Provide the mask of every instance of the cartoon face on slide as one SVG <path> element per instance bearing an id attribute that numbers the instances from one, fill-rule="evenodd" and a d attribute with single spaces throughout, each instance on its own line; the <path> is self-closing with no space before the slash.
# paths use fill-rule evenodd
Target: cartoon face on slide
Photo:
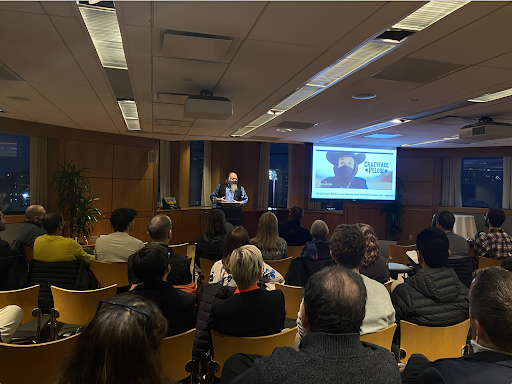
<path id="1" fill-rule="evenodd" d="M 327 159 L 333 166 L 333 171 L 335 176 L 323 180 L 321 186 L 338 187 L 346 188 L 350 187 L 353 180 L 358 171 L 358 164 L 360 164 L 366 159 L 366 155 L 362 153 L 356 153 L 337 151 L 330 151 L 325 154 Z"/>

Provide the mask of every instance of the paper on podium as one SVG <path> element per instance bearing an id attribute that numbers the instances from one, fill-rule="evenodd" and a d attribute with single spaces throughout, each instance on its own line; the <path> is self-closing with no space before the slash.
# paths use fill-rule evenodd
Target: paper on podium
<path id="1" fill-rule="evenodd" d="M 410 250 L 406 252 L 407 256 L 416 264 L 419 264 L 417 252 L 416 250 Z"/>

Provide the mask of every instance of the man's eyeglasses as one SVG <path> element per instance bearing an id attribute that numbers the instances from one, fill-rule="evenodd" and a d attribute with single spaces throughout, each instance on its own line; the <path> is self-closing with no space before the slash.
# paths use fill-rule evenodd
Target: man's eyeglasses
<path id="1" fill-rule="evenodd" d="M 142 315 L 146 316 L 146 326 L 145 324 L 146 334 L 149 339 L 149 335 L 151 328 L 151 316 L 149 311 L 141 308 L 137 308 L 123 303 L 116 302 L 105 300 L 101 300 L 98 306 L 98 312 L 101 307 L 102 303 L 118 306 L 127 308 L 133 311 Z"/>

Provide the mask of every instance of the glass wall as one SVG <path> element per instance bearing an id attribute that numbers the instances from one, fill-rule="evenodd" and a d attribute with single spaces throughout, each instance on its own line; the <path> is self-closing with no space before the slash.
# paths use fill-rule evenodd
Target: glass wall
<path id="1" fill-rule="evenodd" d="M 462 158 L 461 184 L 462 203 L 463 207 L 480 207 L 485 208 L 493 206 L 502 207 L 503 181 L 503 157 L 497 157 L 495 158 Z"/>
<path id="2" fill-rule="evenodd" d="M 24 213 L 25 209 L 30 205 L 30 186 L 29 182 L 30 172 L 30 140 L 29 136 L 15 135 L 0 133 L 0 203 L 4 213 Z"/>
<path id="3" fill-rule="evenodd" d="M 270 158 L 269 181 L 269 191 L 268 206 L 278 208 L 287 208 L 288 180 L 288 144 L 284 143 L 272 143 L 270 146 Z"/>
<path id="4" fill-rule="evenodd" d="M 201 206 L 202 182 L 203 177 L 204 159 L 204 141 L 190 141 L 190 160 L 189 183 L 189 206 Z"/>

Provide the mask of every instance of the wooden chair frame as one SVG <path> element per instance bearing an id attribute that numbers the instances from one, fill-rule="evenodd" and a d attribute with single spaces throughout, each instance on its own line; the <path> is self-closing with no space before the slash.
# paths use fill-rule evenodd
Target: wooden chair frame
<path id="1" fill-rule="evenodd" d="M 386 288 L 389 294 L 390 292 L 391 294 L 391 290 L 393 281 L 391 278 L 390 280 L 383 284 Z"/>
<path id="2" fill-rule="evenodd" d="M 205 278 L 205 282 L 208 282 L 211 269 L 213 265 L 216 261 L 202 258 L 200 258 L 201 269 L 201 273 L 204 277 Z"/>
<path id="3" fill-rule="evenodd" d="M 160 354 L 163 370 L 168 377 L 176 382 L 184 379 L 188 376 L 191 376 L 192 371 L 187 371 L 187 365 L 191 359 L 193 344 L 196 330 L 195 328 L 174 336 L 166 337 L 163 341 L 160 350 Z"/>
<path id="4" fill-rule="evenodd" d="M 502 263 L 504 259 L 493 259 L 485 257 L 479 256 L 478 261 L 478 269 L 489 268 L 487 267 L 497 266 L 501 266 Z"/>
<path id="5" fill-rule="evenodd" d="M 36 336 L 35 340 L 37 344 L 39 342 L 41 327 L 41 310 L 38 308 L 39 284 L 31 287 L 8 291 L 0 291 L 0 309 L 8 305 L 17 305 L 23 310 L 23 319 L 21 323 L 22 325 L 35 319 L 37 320 Z"/>
<path id="6" fill-rule="evenodd" d="M 277 260 L 264 260 L 265 262 L 277 271 L 283 276 L 283 279 L 285 277 L 289 269 L 291 262 L 293 258 L 291 257 L 286 257 L 288 258 Z"/>
<path id="7" fill-rule="evenodd" d="M 360 336 L 360 340 L 374 344 L 382 347 L 387 349 L 391 351 L 391 346 L 393 338 L 397 325 L 396 323 L 376 332 Z"/>
<path id="8" fill-rule="evenodd" d="M 410 245 L 394 245 L 396 244 L 388 244 L 389 257 L 389 261 L 395 263 L 407 265 L 407 264 L 411 264 L 406 254 L 407 251 L 412 250 L 417 250 L 416 244 Z"/>
<path id="9" fill-rule="evenodd" d="M 297 319 L 298 312 L 300 308 L 300 304 L 302 300 L 303 295 L 303 291 L 302 287 L 298 287 L 282 284 L 275 284 L 275 288 L 281 290 L 285 297 L 285 303 L 286 317 L 290 319 Z"/>
<path id="10" fill-rule="evenodd" d="M 288 246 L 287 249 L 287 255 L 293 259 L 300 257 L 300 254 L 303 248 L 303 246 Z"/>
<path id="11" fill-rule="evenodd" d="M 97 280 L 100 287 L 108 287 L 115 284 L 119 287 L 121 287 L 129 285 L 128 276 L 127 262 L 114 263 L 95 260 L 90 260 L 90 268 Z"/>

